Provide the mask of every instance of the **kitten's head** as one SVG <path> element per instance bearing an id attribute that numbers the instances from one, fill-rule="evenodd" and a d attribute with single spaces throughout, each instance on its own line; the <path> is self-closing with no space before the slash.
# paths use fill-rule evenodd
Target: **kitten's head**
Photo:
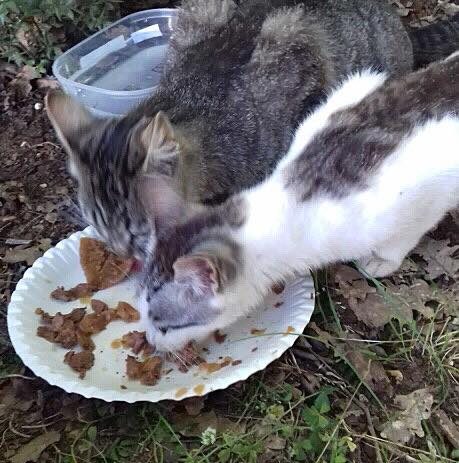
<path id="1" fill-rule="evenodd" d="M 243 248 L 237 241 L 238 230 L 245 221 L 246 208 L 243 200 L 234 197 L 224 204 L 196 215 L 190 220 L 161 235 L 158 240 L 155 252 L 145 267 L 143 280 L 141 286 L 139 306 L 149 341 L 162 351 L 178 351 L 191 340 L 200 342 L 217 330 L 225 328 L 245 313 L 257 292 L 246 277 L 247 272 Z"/>
<path id="2" fill-rule="evenodd" d="M 160 225 L 170 225 L 183 216 L 185 205 L 179 194 L 167 195 L 171 203 L 165 204 L 155 192 L 158 188 L 163 189 L 166 182 L 170 188 L 175 188 L 173 177 L 177 166 L 179 147 L 173 128 L 166 115 L 160 112 L 151 118 L 143 117 L 139 119 L 131 115 L 121 118 L 96 118 L 72 98 L 60 92 L 51 92 L 46 99 L 47 114 L 61 142 L 68 154 L 69 171 L 78 183 L 78 199 L 84 219 L 93 226 L 110 247 L 118 254 L 145 259 L 147 250 L 154 246 L 156 228 Z M 164 224 L 157 224 L 156 215 L 164 220 Z"/>
<path id="3" fill-rule="evenodd" d="M 178 258 L 173 265 L 173 277 L 157 288 L 155 280 L 150 277 L 153 272 L 147 272 L 143 285 L 139 306 L 149 342 L 159 350 L 168 352 L 180 350 L 191 340 L 199 342 L 211 335 L 215 330 L 225 328 L 241 315 L 237 307 L 233 311 L 228 305 L 228 297 L 232 292 L 231 288 L 237 284 L 240 263 L 236 249 L 231 245 L 225 243 L 220 250 L 210 253 L 194 253 Z"/>

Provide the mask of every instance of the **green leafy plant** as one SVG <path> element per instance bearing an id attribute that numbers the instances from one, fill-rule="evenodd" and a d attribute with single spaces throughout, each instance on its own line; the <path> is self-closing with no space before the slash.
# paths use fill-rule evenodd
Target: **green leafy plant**
<path id="1" fill-rule="evenodd" d="M 0 58 L 6 59 L 20 66 L 28 64 L 32 66 L 41 73 L 45 72 L 49 64 L 62 50 L 72 42 L 72 37 L 82 38 L 89 33 L 106 25 L 119 14 L 118 7 L 119 0 L 93 0 L 5 0 L 0 2 Z"/>
<path id="2" fill-rule="evenodd" d="M 299 438 L 293 445 L 291 454 L 294 460 L 299 461 L 309 461 L 313 458 L 323 457 L 321 461 L 327 461 L 331 463 L 344 463 L 348 462 L 347 455 L 355 449 L 355 445 L 350 437 L 347 436 L 339 437 L 336 429 L 336 421 L 329 416 L 331 409 L 329 398 L 330 390 L 324 390 L 319 393 L 311 407 L 305 407 L 302 413 L 302 419 L 308 430 L 304 435 Z M 323 451 L 327 445 L 327 452 Z"/>

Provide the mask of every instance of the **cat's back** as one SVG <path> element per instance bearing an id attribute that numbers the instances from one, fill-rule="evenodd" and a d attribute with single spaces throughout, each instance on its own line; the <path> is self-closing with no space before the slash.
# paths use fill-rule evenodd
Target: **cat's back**
<path id="1" fill-rule="evenodd" d="M 334 53 L 334 60 L 340 77 L 355 71 L 372 68 L 378 71 L 385 71 L 393 75 L 402 75 L 412 70 L 413 66 L 412 44 L 407 32 L 400 19 L 388 2 L 379 0 L 304 0 L 303 4 L 308 14 L 317 16 L 318 20 L 327 31 L 330 38 L 330 46 Z"/>
<path id="2" fill-rule="evenodd" d="M 362 94 L 356 85 L 365 79 L 365 75 L 351 77 L 337 92 L 355 92 L 356 105 L 352 101 L 353 96 L 348 96 L 348 107 L 334 109 L 337 93 L 332 93 L 328 103 L 331 113 L 324 127 L 300 150 L 300 154 L 289 167 L 287 173 L 288 182 L 296 189 L 301 199 L 305 200 L 320 192 L 339 197 L 348 194 L 353 188 L 366 186 L 368 180 L 387 159 L 410 144 L 410 157 L 413 168 L 404 167 L 404 175 L 414 174 L 414 167 L 423 168 L 430 163 L 436 164 L 436 157 L 440 156 L 449 165 L 453 151 L 457 153 L 453 158 L 459 163 L 459 153 L 457 146 L 459 131 L 459 60 L 458 56 L 433 64 L 427 68 L 399 78 L 390 78 L 368 94 L 360 101 Z M 421 165 L 421 153 L 425 160 Z M 413 158 L 418 156 L 418 164 Z"/>

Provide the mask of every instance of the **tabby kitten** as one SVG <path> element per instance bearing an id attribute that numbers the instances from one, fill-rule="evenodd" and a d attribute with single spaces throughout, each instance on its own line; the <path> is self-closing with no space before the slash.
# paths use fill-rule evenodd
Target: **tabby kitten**
<path id="1" fill-rule="evenodd" d="M 171 210 L 166 224 L 155 221 L 157 206 L 151 202 L 151 192 L 158 188 L 157 182 L 167 181 L 186 202 L 220 203 L 228 196 L 258 183 L 274 169 L 280 154 L 287 150 L 294 130 L 305 114 L 322 100 L 324 93 L 350 72 L 369 67 L 384 70 L 393 75 L 400 75 L 411 70 L 413 59 L 411 42 L 398 17 L 383 0 L 248 0 L 236 3 L 231 0 L 186 0 L 180 10 L 159 88 L 152 97 L 121 119 L 96 119 L 69 96 L 53 92 L 47 99 L 47 111 L 61 141 L 69 153 L 71 170 L 79 184 L 79 200 L 84 217 L 117 252 L 142 258 L 160 228 L 183 217 L 184 209 Z"/>
<path id="2" fill-rule="evenodd" d="M 155 253 L 145 272 L 140 304 L 150 341 L 162 350 L 176 350 L 192 339 L 202 339 L 215 330 L 224 328 L 259 304 L 272 283 L 286 278 L 295 273 L 341 261 L 357 260 L 362 270 L 375 277 L 386 276 L 397 269 L 408 252 L 415 247 L 423 234 L 436 225 L 446 212 L 459 203 L 459 53 L 450 59 L 432 65 L 427 69 L 396 79 L 370 71 L 355 74 L 330 94 L 329 98 L 299 126 L 289 150 L 272 175 L 259 185 L 235 196 L 222 205 L 212 208 L 159 237 Z M 168 193 L 165 189 L 161 194 L 165 201 Z"/>

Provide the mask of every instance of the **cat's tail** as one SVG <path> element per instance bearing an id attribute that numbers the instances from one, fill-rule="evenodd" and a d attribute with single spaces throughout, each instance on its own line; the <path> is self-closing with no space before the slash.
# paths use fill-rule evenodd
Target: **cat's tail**
<path id="1" fill-rule="evenodd" d="M 445 58 L 455 51 L 459 49 L 459 13 L 457 13 L 450 18 L 421 28 L 409 28 L 408 31 L 413 47 L 414 63 L 414 68 L 417 69 L 435 61 Z"/>

